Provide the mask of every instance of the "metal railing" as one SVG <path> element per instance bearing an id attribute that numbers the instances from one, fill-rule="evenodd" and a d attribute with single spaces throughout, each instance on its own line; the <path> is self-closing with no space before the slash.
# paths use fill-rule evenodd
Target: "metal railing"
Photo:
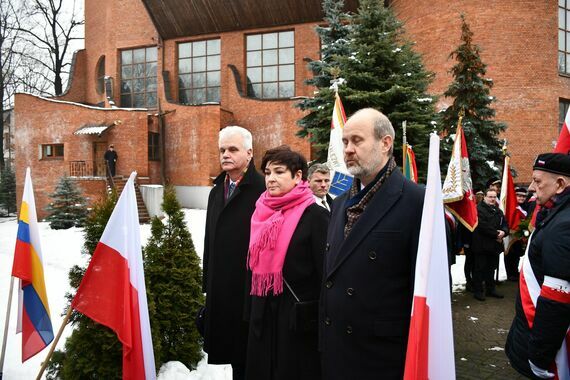
<path id="1" fill-rule="evenodd" d="M 98 161 L 78 160 L 80 161 L 69 161 L 69 175 L 79 177 L 107 177 L 106 168 L 106 163 L 104 160 Z"/>

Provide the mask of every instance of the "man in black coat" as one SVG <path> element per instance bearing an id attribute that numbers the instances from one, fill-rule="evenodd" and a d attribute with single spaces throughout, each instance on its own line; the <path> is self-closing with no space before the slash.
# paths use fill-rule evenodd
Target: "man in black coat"
<path id="1" fill-rule="evenodd" d="M 403 377 L 412 301 L 415 266 L 424 195 L 424 190 L 404 177 L 393 159 L 394 129 L 386 116 L 373 109 L 363 109 L 354 114 L 347 122 L 343 131 L 344 157 L 348 170 L 355 178 L 351 189 L 334 200 L 325 253 L 324 284 L 321 295 L 320 316 L 320 343 L 323 361 L 323 378 L 327 380 L 338 379 L 399 379 Z"/>
<path id="2" fill-rule="evenodd" d="M 535 161 L 530 189 L 536 191 L 537 203 L 542 207 L 536 218 L 535 230 L 531 236 L 521 270 L 520 290 L 516 300 L 516 314 L 509 332 L 506 345 L 506 352 L 512 366 L 519 372 L 527 377 L 544 379 L 551 378 L 557 373 L 559 379 L 569 379 L 567 348 L 569 343 L 568 330 L 570 324 L 570 156 L 558 153 L 540 154 Z"/>
<path id="3" fill-rule="evenodd" d="M 109 145 L 109 147 L 107 151 L 106 151 L 104 155 L 104 159 L 106 163 L 107 173 L 112 177 L 114 177 L 116 173 L 116 163 L 118 158 L 118 154 L 117 153 L 114 149 L 114 145 Z"/>
<path id="4" fill-rule="evenodd" d="M 330 175 L 330 169 L 326 164 L 316 163 L 309 167 L 307 176 L 310 188 L 313 193 L 316 203 L 331 213 L 333 198 L 328 194 L 331 182 Z"/>
<path id="5" fill-rule="evenodd" d="M 241 127 L 231 126 L 220 130 L 219 141 L 220 162 L 223 171 L 214 181 L 214 186 L 209 195 L 207 211 L 203 263 L 203 290 L 206 294 L 206 308 L 204 324 L 204 351 L 208 353 L 208 364 L 232 364 L 234 379 L 244 379 L 248 329 L 248 324 L 244 320 L 244 307 L 249 297 L 246 290 L 246 264 L 250 233 L 250 223 L 257 199 L 265 189 L 264 178 L 256 171 L 252 157 L 252 137 L 250 132 Z"/>
<path id="6" fill-rule="evenodd" d="M 478 224 L 472 235 L 471 249 L 474 261 L 473 283 L 474 293 L 474 297 L 478 300 L 485 301 L 485 295 L 497 298 L 503 298 L 503 295 L 497 292 L 495 288 L 494 272 L 497 267 L 500 253 L 504 250 L 503 241 L 504 237 L 508 235 L 509 229 L 503 213 L 497 206 L 497 192 L 492 189 L 487 189 L 482 202 L 477 205 L 478 219 Z M 484 281 L 486 292 L 484 292 L 483 283 Z"/>

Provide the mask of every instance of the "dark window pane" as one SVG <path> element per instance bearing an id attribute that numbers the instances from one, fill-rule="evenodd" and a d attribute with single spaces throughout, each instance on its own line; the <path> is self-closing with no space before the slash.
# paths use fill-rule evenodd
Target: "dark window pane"
<path id="1" fill-rule="evenodd" d="M 220 39 L 215 39 L 213 40 L 208 40 L 207 43 L 207 54 L 210 55 L 220 54 Z"/>
<path id="2" fill-rule="evenodd" d="M 141 63 L 145 62 L 145 49 L 143 48 L 141 49 L 139 49 L 133 50 L 133 62 L 136 63 Z"/>
<path id="3" fill-rule="evenodd" d="M 131 64 L 132 62 L 132 52 L 131 50 L 121 51 L 121 63 L 124 64 Z"/>
<path id="4" fill-rule="evenodd" d="M 290 81 L 294 80 L 294 65 L 283 65 L 279 66 L 279 81 Z"/>
<path id="5" fill-rule="evenodd" d="M 278 96 L 278 84 L 276 83 L 264 83 L 263 86 L 263 98 L 277 98 Z"/>
<path id="6" fill-rule="evenodd" d="M 137 79 L 133 80 L 133 87 L 134 85 L 133 91 L 137 93 L 139 92 L 143 92 L 144 90 L 144 79 Z"/>
<path id="7" fill-rule="evenodd" d="M 191 74 L 185 74 L 179 76 L 179 84 L 180 88 L 191 88 L 192 84 L 191 79 Z"/>
<path id="8" fill-rule="evenodd" d="M 261 77 L 261 68 L 248 68 L 247 71 L 247 76 L 249 81 L 255 83 L 261 82 L 262 78 Z"/>
<path id="9" fill-rule="evenodd" d="M 206 55 L 206 42 L 204 41 L 200 41 L 198 42 L 194 42 L 193 45 L 192 57 L 202 56 Z"/>
<path id="10" fill-rule="evenodd" d="M 132 66 L 128 65 L 126 66 L 122 66 L 121 71 L 121 77 L 124 79 L 128 79 L 132 78 Z"/>
<path id="11" fill-rule="evenodd" d="M 145 73 L 145 64 L 135 64 L 133 67 L 133 77 L 136 78 L 140 78 L 144 77 Z"/>
<path id="12" fill-rule="evenodd" d="M 261 66 L 261 51 L 256 51 L 254 52 L 247 52 L 247 66 Z"/>
<path id="13" fill-rule="evenodd" d="M 210 102 L 219 102 L 220 100 L 220 87 L 212 87 L 207 89 L 207 101 Z"/>
<path id="14" fill-rule="evenodd" d="M 205 57 L 200 57 L 198 58 L 193 58 L 193 63 L 192 61 L 193 68 L 193 72 L 198 72 L 207 70 L 206 69 L 206 61 Z"/>
<path id="15" fill-rule="evenodd" d="M 156 76 L 157 74 L 157 63 L 155 62 L 151 62 L 153 63 L 147 63 L 146 66 L 146 76 Z"/>
<path id="16" fill-rule="evenodd" d="M 147 107 L 151 108 L 156 107 L 157 101 L 157 97 L 156 92 L 148 92 L 146 96 L 146 107 Z"/>
<path id="17" fill-rule="evenodd" d="M 262 35 L 262 42 L 263 40 L 262 47 L 264 49 L 270 49 L 277 48 L 278 46 L 278 34 L 276 33 L 266 33 Z"/>
<path id="18" fill-rule="evenodd" d="M 191 43 L 182 43 L 178 45 L 179 49 L 179 58 L 184 58 L 191 57 Z"/>
<path id="19" fill-rule="evenodd" d="M 122 81 L 121 84 L 121 93 L 130 93 L 132 90 L 132 81 Z"/>
<path id="20" fill-rule="evenodd" d="M 156 92 L 157 90 L 157 78 L 155 77 L 148 77 L 146 81 L 146 89 L 144 89 L 148 92 Z"/>
<path id="21" fill-rule="evenodd" d="M 257 34 L 259 35 L 250 35 L 246 37 L 246 48 L 248 51 L 251 50 L 260 50 L 261 48 L 261 35 Z"/>
<path id="22" fill-rule="evenodd" d="M 206 83 L 206 74 L 204 73 L 196 73 L 198 74 L 193 74 L 193 86 L 194 88 L 199 87 L 205 87 Z"/>
<path id="23" fill-rule="evenodd" d="M 268 82 L 277 81 L 278 79 L 278 66 L 270 66 L 268 67 L 263 67 L 263 82 Z"/>
<path id="24" fill-rule="evenodd" d="M 277 50 L 263 50 L 263 65 L 276 65 L 278 62 L 277 54 Z"/>
<path id="25" fill-rule="evenodd" d="M 207 59 L 207 70 L 209 71 L 216 70 L 220 70 L 220 55 L 215 55 L 211 56 L 208 56 Z"/>
<path id="26" fill-rule="evenodd" d="M 207 75 L 207 86 L 219 86 L 220 84 L 220 73 L 219 71 L 216 71 L 212 72 L 208 72 Z"/>
<path id="27" fill-rule="evenodd" d="M 179 62 L 179 73 L 190 73 L 191 71 L 192 66 L 191 63 L 191 59 L 187 59 L 180 59 Z"/>
<path id="28" fill-rule="evenodd" d="M 248 95 L 255 98 L 261 98 L 261 84 L 253 84 L 249 86 L 248 87 Z"/>
<path id="29" fill-rule="evenodd" d="M 124 107 L 132 107 L 132 101 L 130 93 L 126 94 L 121 95 L 121 106 Z"/>
<path id="30" fill-rule="evenodd" d="M 189 90 L 180 90 L 179 93 L 179 102 L 183 104 L 189 104 L 190 102 L 190 97 L 191 91 Z"/>
<path id="31" fill-rule="evenodd" d="M 294 96 L 294 82 L 280 82 L 279 85 L 279 97 L 282 98 L 286 97 L 285 98 Z"/>
<path id="32" fill-rule="evenodd" d="M 281 48 L 286 47 L 290 47 L 294 46 L 294 33 L 293 31 L 289 31 L 287 32 L 283 32 L 279 33 L 279 47 Z"/>
<path id="33" fill-rule="evenodd" d="M 193 93 L 194 101 L 193 103 L 196 104 L 200 104 L 206 102 L 206 90 L 204 89 L 195 89 Z"/>
<path id="34" fill-rule="evenodd" d="M 155 47 L 148 47 L 150 48 L 146 48 L 146 62 L 156 62 L 157 60 L 157 48 Z"/>
<path id="35" fill-rule="evenodd" d="M 292 48 L 289 48 L 285 49 L 280 49 L 279 52 L 279 64 L 287 64 L 294 63 L 294 49 Z"/>
<path id="36" fill-rule="evenodd" d="M 55 156 L 63 156 L 64 154 L 64 145 L 55 145 Z"/>
<path id="37" fill-rule="evenodd" d="M 145 95 L 144 93 L 140 93 L 138 94 L 134 94 L 133 105 L 133 107 L 138 108 L 140 107 L 143 108 L 145 107 Z"/>

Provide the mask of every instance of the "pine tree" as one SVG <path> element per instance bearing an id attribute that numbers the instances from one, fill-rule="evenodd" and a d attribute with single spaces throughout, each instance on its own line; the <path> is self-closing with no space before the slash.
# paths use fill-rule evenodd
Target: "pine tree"
<path id="1" fill-rule="evenodd" d="M 200 306 L 204 304 L 204 299 L 201 287 L 202 276 L 199 258 L 196 253 L 192 239 L 184 220 L 184 215 L 172 187 L 165 187 L 162 208 L 166 215 L 165 223 L 156 217 L 152 220 L 151 230 L 153 234 L 144 250 L 145 258 L 145 274 L 149 304 L 153 305 L 150 309 L 150 317 L 155 345 L 155 357 L 158 367 L 163 363 L 174 360 L 180 361 L 190 368 L 195 368 L 202 356 L 201 349 L 201 338 L 195 327 L 194 319 Z M 156 348 L 158 342 L 161 349 Z"/>
<path id="2" fill-rule="evenodd" d="M 67 229 L 75 226 L 82 227 L 88 212 L 86 206 L 86 202 L 75 182 L 69 176 L 63 176 L 58 183 L 54 193 L 49 196 L 54 200 L 45 209 L 51 214 L 45 219 L 50 222 L 51 229 Z"/>
<path id="3" fill-rule="evenodd" d="M 347 22 L 351 18 L 344 10 L 344 0 L 323 0 L 324 21 L 328 24 L 324 26 L 319 26 L 315 29 L 321 40 L 321 59 L 310 61 L 309 68 L 313 74 L 312 78 L 308 79 L 305 83 L 313 86 L 317 89 L 316 96 L 301 100 L 297 105 L 302 111 L 310 111 L 306 116 L 299 120 L 298 124 L 301 128 L 298 132 L 299 137 L 309 138 L 318 156 L 318 160 L 322 161 L 326 160 L 328 146 L 330 135 L 330 127 L 332 111 L 334 103 L 334 92 L 330 89 L 331 83 L 339 74 L 338 59 L 343 56 L 349 56 L 348 37 L 350 26 Z"/>
<path id="4" fill-rule="evenodd" d="M 195 368 L 202 357 L 201 346 L 201 338 L 195 326 L 194 319 L 198 310 L 204 303 L 204 297 L 201 284 L 202 278 L 202 271 L 200 267 L 200 260 L 194 248 L 194 243 L 184 221 L 184 215 L 176 198 L 176 193 L 172 187 L 165 187 L 162 208 L 167 217 L 165 223 L 156 217 L 152 220 L 151 230 L 152 234 L 144 250 L 145 258 L 145 275 L 149 302 L 153 303 L 150 316 L 153 330 L 153 340 L 159 339 L 160 350 L 155 349 L 155 359 L 158 366 L 168 361 L 177 360 L 182 362 L 189 368 Z"/>
<path id="5" fill-rule="evenodd" d="M 16 200 L 16 187 L 15 174 L 10 165 L 6 165 L 0 174 L 0 215 L 9 215 L 17 211 Z"/>
<path id="6" fill-rule="evenodd" d="M 55 351 L 48 367 L 47 379 L 79 380 L 84 379 L 120 379 L 122 372 L 122 345 L 117 338 L 115 333 L 106 327 L 95 322 L 83 315 L 74 311 L 70 320 L 74 327 L 72 334 L 65 342 L 65 351 Z M 95 205 L 85 222 L 83 254 L 91 256 L 97 245 L 115 206 L 117 198 L 116 193 L 111 193 Z M 74 294 L 67 294 L 69 304 L 80 284 L 86 269 L 87 263 L 84 267 L 74 266 L 69 273 L 70 284 Z"/>
<path id="7" fill-rule="evenodd" d="M 462 26 L 461 43 L 449 56 L 457 61 L 451 70 L 454 80 L 443 95 L 454 99 L 452 105 L 446 109 L 443 115 L 443 129 L 446 134 L 455 133 L 459 113 L 463 110 L 465 114 L 462 121 L 469 153 L 470 165 L 473 184 L 474 189 L 484 189 L 487 180 L 493 177 L 498 177 L 499 173 L 487 163 L 492 161 L 496 166 L 500 166 L 503 159 L 502 152 L 502 145 L 498 138 L 499 133 L 506 129 L 506 124 L 494 121 L 495 111 L 491 106 L 496 100 L 490 93 L 493 83 L 492 79 L 485 77 L 487 65 L 480 58 L 481 48 L 473 42 L 473 33 L 470 29 L 465 17 L 461 15 Z"/>

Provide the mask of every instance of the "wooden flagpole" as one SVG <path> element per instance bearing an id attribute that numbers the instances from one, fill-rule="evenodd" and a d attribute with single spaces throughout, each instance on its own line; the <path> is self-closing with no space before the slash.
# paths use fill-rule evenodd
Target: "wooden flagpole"
<path id="1" fill-rule="evenodd" d="M 11 305 L 13 290 L 14 281 L 14 277 L 11 275 L 10 287 L 9 291 L 7 308 L 6 315 L 2 345 L 2 348 L 0 356 L 0 380 L 2 380 L 3 376 L 3 369 L 7 340 L 8 330 L 10 317 Z"/>
<path id="2" fill-rule="evenodd" d="M 405 177 L 406 175 L 406 166 L 407 146 L 407 139 L 406 132 L 407 124 L 407 120 L 402 121 L 403 136 L 402 155 L 403 162 L 402 160 L 402 170 L 404 174 Z"/>
<path id="3" fill-rule="evenodd" d="M 48 353 L 46 358 L 42 364 L 40 371 L 35 380 L 40 380 L 51 358 L 64 329 L 68 322 L 71 316 L 73 308 L 70 305 L 64 319 L 54 340 Z"/>

